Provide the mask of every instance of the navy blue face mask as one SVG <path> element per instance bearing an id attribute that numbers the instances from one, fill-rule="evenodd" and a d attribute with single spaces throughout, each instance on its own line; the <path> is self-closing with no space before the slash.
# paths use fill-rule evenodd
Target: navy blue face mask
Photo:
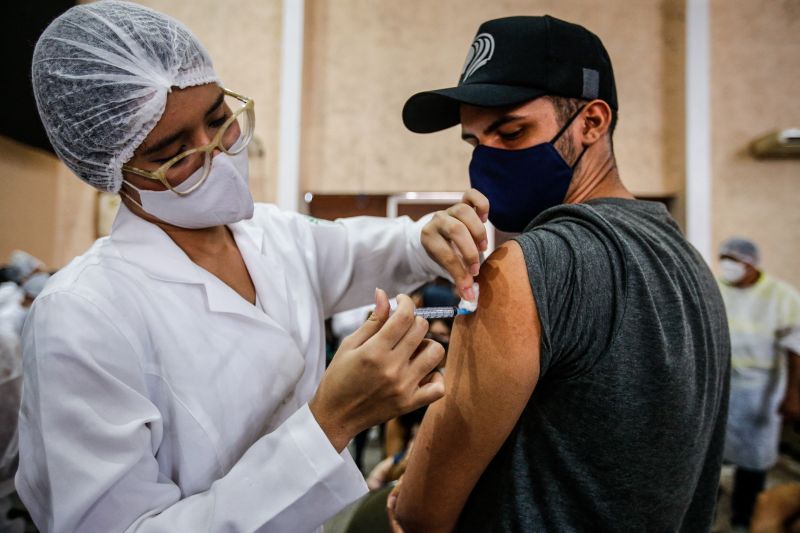
<path id="1" fill-rule="evenodd" d="M 556 149 L 554 144 L 584 107 L 581 107 L 567 122 L 551 141 L 520 150 L 507 150 L 478 145 L 474 150 L 469 168 L 471 186 L 485 195 L 490 203 L 489 219 L 496 228 L 505 232 L 522 232 L 533 219 L 546 209 L 563 203 L 576 166 L 585 152 L 585 148 L 571 168 Z"/>

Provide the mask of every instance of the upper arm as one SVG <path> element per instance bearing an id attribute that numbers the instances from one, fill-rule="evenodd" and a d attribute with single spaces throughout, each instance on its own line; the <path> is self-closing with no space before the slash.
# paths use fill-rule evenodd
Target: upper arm
<path id="1" fill-rule="evenodd" d="M 508 242 L 496 250 L 483 266 L 479 280 L 481 290 L 478 312 L 455 321 L 445 371 L 446 397 L 430 406 L 420 429 L 398 499 L 397 516 L 406 530 L 447 531 L 454 527 L 465 501 L 484 470 L 512 430 L 530 397 L 539 377 L 540 324 L 522 252 L 517 242 Z"/>

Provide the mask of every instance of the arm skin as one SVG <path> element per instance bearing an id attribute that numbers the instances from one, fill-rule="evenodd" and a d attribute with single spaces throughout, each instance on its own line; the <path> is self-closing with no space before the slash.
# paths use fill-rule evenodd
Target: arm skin
<path id="1" fill-rule="evenodd" d="M 421 531 L 428 533 L 452 531 L 472 489 L 513 428 L 532 394 L 539 377 L 540 349 L 540 324 L 521 249 L 512 241 L 498 248 L 483 265 L 479 281 L 481 290 L 479 308 L 476 313 L 458 319 L 454 326 L 445 372 L 446 396 L 430 406 L 422 423 L 395 508 L 397 521 L 406 533 Z"/>

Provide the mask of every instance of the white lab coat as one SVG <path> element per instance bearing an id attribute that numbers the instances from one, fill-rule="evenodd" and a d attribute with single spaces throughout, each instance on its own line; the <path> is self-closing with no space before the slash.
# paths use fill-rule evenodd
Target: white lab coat
<path id="1" fill-rule="evenodd" d="M 443 272 L 422 249 L 419 233 L 425 220 L 357 218 L 332 223 L 315 220 L 268 205 L 257 205 L 253 219 L 230 226 L 255 286 L 262 311 L 192 261 L 159 228 L 140 219 L 122 206 L 109 238 L 102 238 L 55 276 L 34 304 L 23 335 L 24 383 L 20 422 L 20 465 L 16 481 L 19 494 L 41 530 L 97 532 L 310 531 L 367 491 L 363 478 L 346 451 L 337 454 L 307 407 L 324 371 L 324 318 L 335 312 L 370 302 L 377 286 L 391 292 L 406 291 Z"/>

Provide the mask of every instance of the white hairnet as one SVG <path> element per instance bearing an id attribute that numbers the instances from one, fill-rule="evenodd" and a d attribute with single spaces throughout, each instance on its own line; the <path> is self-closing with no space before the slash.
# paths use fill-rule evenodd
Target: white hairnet
<path id="1" fill-rule="evenodd" d="M 173 87 L 184 88 L 218 81 L 209 55 L 192 33 L 179 22 L 161 13 L 133 3 L 113 0 L 104 0 L 89 4 L 75 6 L 54 20 L 45 30 L 37 42 L 32 62 L 32 82 L 40 116 L 52 145 L 59 156 L 82 180 L 103 191 L 118 192 L 122 181 L 121 168 L 157 123 L 165 108 L 168 91 Z"/>

